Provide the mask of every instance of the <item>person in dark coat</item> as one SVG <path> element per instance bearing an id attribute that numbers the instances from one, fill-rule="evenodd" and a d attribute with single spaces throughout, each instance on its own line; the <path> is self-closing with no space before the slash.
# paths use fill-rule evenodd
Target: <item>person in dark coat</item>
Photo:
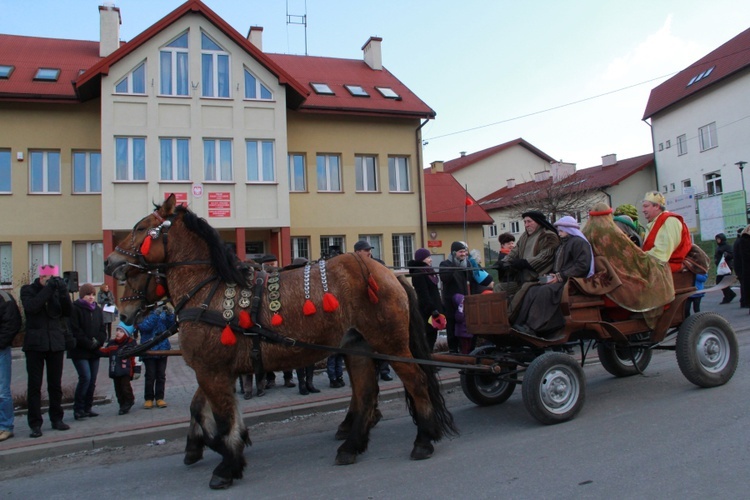
<path id="1" fill-rule="evenodd" d="M 12 360 L 11 352 L 13 340 L 20 331 L 22 324 L 22 320 L 17 303 L 12 295 L 4 290 L 0 290 L 0 443 L 14 436 L 14 404 L 11 390 Z"/>
<path id="2" fill-rule="evenodd" d="M 739 250 L 740 254 L 736 260 L 741 260 L 741 264 L 740 266 L 742 270 L 741 282 L 744 287 L 746 302 L 746 306 L 750 300 L 750 276 L 750 224 L 741 232 Z"/>
<path id="3" fill-rule="evenodd" d="M 724 233 L 718 233 L 715 237 L 715 239 L 717 246 L 714 256 L 714 262 L 717 268 L 723 256 L 731 271 L 733 267 L 733 252 L 731 247 L 727 243 L 727 239 Z M 736 294 L 729 286 L 721 291 L 724 297 L 720 304 L 729 304 L 736 296 Z M 717 274 L 716 279 L 716 284 L 719 284 L 723 280 L 725 276 L 731 276 L 731 274 L 725 275 L 721 275 Z"/>
<path id="4" fill-rule="evenodd" d="M 456 241 L 451 244 L 451 253 L 449 258 L 440 263 L 439 267 L 440 279 L 442 283 L 442 292 L 441 296 L 447 322 L 446 331 L 449 352 L 459 353 L 459 341 L 455 334 L 455 320 L 456 308 L 453 297 L 457 294 L 466 295 L 478 292 L 478 285 L 473 278 L 473 274 L 468 262 L 468 248 L 466 242 Z"/>
<path id="5" fill-rule="evenodd" d="M 71 332 L 76 340 L 76 346 L 68 351 L 68 358 L 71 359 L 78 374 L 78 381 L 75 392 L 74 407 L 74 416 L 75 420 L 99 416 L 92 409 L 100 358 L 99 348 L 103 346 L 107 340 L 107 334 L 103 319 L 103 312 L 96 302 L 96 292 L 94 286 L 90 284 L 84 284 L 79 289 L 79 299 L 74 302 L 70 322 Z"/>
<path id="6" fill-rule="evenodd" d="M 443 313 L 443 307 L 440 296 L 438 284 L 439 280 L 436 270 L 432 267 L 432 260 L 431 253 L 428 249 L 420 248 L 414 253 L 414 259 L 409 261 L 407 264 L 410 270 L 412 285 L 417 295 L 420 312 L 425 325 L 425 330 L 430 352 L 432 352 L 437 339 L 438 331 L 431 324 L 430 319 Z"/>
<path id="7" fill-rule="evenodd" d="M 33 283 L 23 286 L 20 291 L 21 301 L 26 317 L 26 332 L 23 348 L 25 354 L 28 377 L 27 390 L 28 411 L 27 420 L 31 430 L 30 437 L 37 438 L 42 436 L 41 389 L 45 366 L 47 370 L 47 387 L 49 398 L 49 417 L 53 429 L 64 431 L 70 428 L 63 420 L 64 414 L 62 407 L 62 378 L 65 350 L 75 348 L 75 340 L 68 328 L 68 319 L 71 315 L 72 307 L 66 284 L 59 276 L 59 266 L 43 265 L 39 269 L 39 277 Z"/>
<path id="8" fill-rule="evenodd" d="M 151 409 L 155 406 L 159 408 L 167 408 L 165 397 L 166 373 L 168 358 L 167 356 L 143 354 L 141 357 L 145 366 L 144 409 Z M 143 344 L 150 341 L 157 335 L 170 329 L 175 324 L 175 315 L 164 306 L 161 306 L 148 315 L 137 327 L 140 332 L 140 343 Z M 171 349 L 170 339 L 166 338 L 159 343 L 151 347 L 149 351 L 166 351 Z"/>
<path id="9" fill-rule="evenodd" d="M 102 308 L 107 307 L 114 306 L 115 302 L 114 296 L 108 285 L 104 282 L 101 286 L 97 295 L 97 302 Z M 103 318 L 108 341 L 111 337 L 111 328 L 116 316 L 114 312 L 105 312 L 103 314 Z"/>
<path id="10" fill-rule="evenodd" d="M 737 229 L 737 237 L 733 245 L 734 267 L 734 271 L 738 279 L 740 287 L 740 308 L 746 308 L 750 307 L 750 304 L 748 303 L 747 286 L 745 279 L 743 277 L 744 272 L 743 267 L 743 263 L 740 250 L 741 236 L 744 228 Z"/>
<path id="11" fill-rule="evenodd" d="M 594 273 L 594 258 L 592 248 L 588 241 L 582 233 L 576 220 L 569 216 L 564 216 L 554 224 L 562 241 L 555 254 L 552 274 L 547 275 L 544 283 L 531 287 L 523 298 L 516 321 L 512 328 L 522 333 L 548 336 L 553 334 L 564 327 L 565 321 L 559 306 L 560 305 L 565 284 L 570 277 L 591 277 Z"/>

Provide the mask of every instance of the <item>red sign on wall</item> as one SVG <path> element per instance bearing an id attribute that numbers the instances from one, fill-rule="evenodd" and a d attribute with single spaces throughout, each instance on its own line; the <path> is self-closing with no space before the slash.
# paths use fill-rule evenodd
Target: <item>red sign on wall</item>
<path id="1" fill-rule="evenodd" d="M 442 247 L 442 240 L 428 240 L 428 247 L 432 248 L 433 247 Z"/>
<path id="2" fill-rule="evenodd" d="M 231 192 L 208 192 L 208 216 L 216 218 L 227 218 L 231 217 Z"/>

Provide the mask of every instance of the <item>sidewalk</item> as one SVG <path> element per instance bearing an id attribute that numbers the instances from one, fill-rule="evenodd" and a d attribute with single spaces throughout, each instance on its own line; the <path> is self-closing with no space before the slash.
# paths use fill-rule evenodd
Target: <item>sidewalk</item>
<path id="1" fill-rule="evenodd" d="M 97 383 L 97 395 L 105 397 L 106 403 L 93 407 L 101 416 L 80 421 L 74 421 L 72 409 L 66 407 L 65 420 L 72 428 L 62 432 L 51 429 L 48 417 L 44 413 L 43 437 L 35 439 L 30 438 L 25 414 L 15 415 L 15 437 L 0 443 L 0 466 L 36 460 L 47 457 L 104 447 L 145 444 L 158 439 L 181 440 L 185 438 L 190 417 L 189 406 L 197 386 L 193 372 L 180 357 L 171 357 L 168 362 L 166 392 L 167 409 L 142 409 L 144 377 L 132 382 L 137 402 L 129 414 L 119 416 L 111 381 L 107 376 L 107 362 L 101 362 Z M 348 405 L 351 393 L 348 378 L 346 387 L 332 390 L 324 370 L 315 374 L 315 384 L 322 392 L 305 396 L 300 395 L 297 388 L 284 388 L 281 373 L 277 373 L 277 386 L 267 391 L 265 396 L 244 400 L 241 394 L 235 395 L 246 425 L 282 420 L 298 415 L 345 409 Z M 700 310 L 719 312 L 731 323 L 738 334 L 750 330 L 748 309 L 739 309 L 738 299 L 727 305 L 719 305 L 722 293 L 710 293 L 703 298 Z M 13 349 L 12 390 L 15 395 L 26 391 L 26 374 L 24 357 L 20 349 Z M 381 397 L 394 398 L 401 397 L 403 387 L 392 369 L 393 382 L 379 382 Z M 460 378 L 457 370 L 443 368 L 439 373 L 444 390 L 459 385 Z M 77 376 L 71 362 L 66 360 L 63 378 L 63 387 L 74 388 Z M 178 347 L 179 339 L 175 338 L 172 344 Z M 594 355 L 588 363 L 597 359 Z"/>

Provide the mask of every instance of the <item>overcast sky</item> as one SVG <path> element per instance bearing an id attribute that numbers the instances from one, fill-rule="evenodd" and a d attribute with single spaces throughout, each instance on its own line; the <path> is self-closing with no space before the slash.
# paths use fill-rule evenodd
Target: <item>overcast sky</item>
<path id="1" fill-rule="evenodd" d="M 340 0 L 205 0 L 206 4 L 245 36 L 250 26 L 263 26 L 263 47 L 265 52 L 305 54 L 305 44 L 309 55 L 358 59 L 362 57 L 361 47 L 371 35 L 382 37 L 383 65 L 437 112 L 437 118 L 423 128 L 425 162 L 454 159 L 463 151 L 470 153 L 521 137 L 553 157 L 584 168 L 600 164 L 602 155 L 616 153 L 620 159 L 652 152 L 649 126 L 641 120 L 650 90 L 670 76 L 750 27 L 750 2 L 735 0 L 637 0 L 619 1 L 587 0 L 493 1 L 469 0 L 381 0 L 374 2 Z M 0 33 L 91 40 L 99 39 L 98 0 L 0 0 Z M 178 0 L 121 0 L 113 2 L 122 10 L 121 39 L 128 41 L 182 3 Z M 287 9 L 291 16 L 307 15 L 307 29 L 297 24 L 287 24 Z"/>

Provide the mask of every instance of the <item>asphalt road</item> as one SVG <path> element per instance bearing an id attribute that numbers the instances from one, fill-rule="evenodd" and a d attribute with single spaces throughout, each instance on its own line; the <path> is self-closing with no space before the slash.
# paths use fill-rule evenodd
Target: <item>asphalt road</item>
<path id="1" fill-rule="evenodd" d="M 372 432 L 369 450 L 353 466 L 333 466 L 337 445 L 332 436 L 344 412 L 334 412 L 255 426 L 250 430 L 254 443 L 245 453 L 249 464 L 244 477 L 226 492 L 212 492 L 207 489 L 212 470 L 218 463 L 218 455 L 208 451 L 204 460 L 189 468 L 182 464 L 182 440 L 160 445 L 101 450 L 43 461 L 0 472 L 0 493 L 3 498 L 127 498 L 147 496 L 163 498 L 291 498 L 320 499 L 447 498 L 746 498 L 750 443 L 748 406 L 750 339 L 740 334 L 740 363 L 734 378 L 725 386 L 703 390 L 689 383 L 680 372 L 673 352 L 657 352 L 644 376 L 615 379 L 596 364 L 585 368 L 588 394 L 584 408 L 573 421 L 553 426 L 542 426 L 526 412 L 519 390 L 503 405 L 482 408 L 471 405 L 458 388 L 445 395 L 462 433 L 459 437 L 439 443 L 432 459 L 418 462 L 408 460 L 416 430 L 406 413 L 403 399 L 381 402 L 385 417 Z"/>

